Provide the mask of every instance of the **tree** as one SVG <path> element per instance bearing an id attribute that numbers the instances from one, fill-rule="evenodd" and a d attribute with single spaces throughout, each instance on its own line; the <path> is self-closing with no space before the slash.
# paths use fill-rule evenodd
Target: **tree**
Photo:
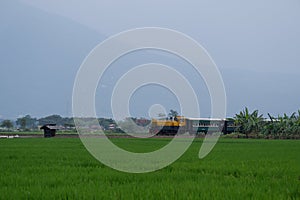
<path id="1" fill-rule="evenodd" d="M 16 125 L 19 125 L 21 129 L 25 129 L 26 127 L 26 120 L 23 116 L 22 118 L 18 118 L 16 123 L 18 124 Z"/>
<path id="2" fill-rule="evenodd" d="M 103 127 L 105 129 L 103 130 L 108 130 L 111 124 L 116 124 L 114 120 L 112 119 L 103 118 L 99 118 L 98 121 L 99 121 L 99 125 Z"/>
<path id="3" fill-rule="evenodd" d="M 298 111 L 298 116 L 297 113 L 292 113 L 290 117 L 288 115 L 284 113 L 282 117 L 280 115 L 276 118 L 273 117 L 269 114 L 270 121 L 265 123 L 263 128 L 262 133 L 266 135 L 270 135 L 275 138 L 282 138 L 299 137 L 300 131 L 300 120 L 299 115 L 300 117 L 300 111 Z"/>
<path id="4" fill-rule="evenodd" d="M 258 110 L 255 110 L 251 113 L 249 113 L 249 111 L 247 107 L 242 111 L 234 117 L 235 121 L 235 123 L 238 127 L 237 130 L 242 133 L 246 135 L 247 139 L 248 138 L 250 133 L 254 133 L 258 134 L 261 131 L 263 119 L 263 115 L 259 115 Z"/>
<path id="5" fill-rule="evenodd" d="M 9 129 L 13 128 L 13 124 L 12 121 L 8 120 L 4 120 L 4 122 L 3 120 L 0 126 L 9 130 Z"/>
<path id="6" fill-rule="evenodd" d="M 178 116 L 178 112 L 174 110 L 171 109 L 168 115 L 169 117 L 173 117 L 174 118 Z"/>
<path id="7" fill-rule="evenodd" d="M 279 127 L 279 123 L 278 123 L 276 118 L 272 116 L 268 113 L 269 118 L 270 120 L 265 122 L 263 127 L 261 131 L 262 134 L 265 135 L 270 136 L 268 135 L 275 136 L 277 134 Z"/>
<path id="8" fill-rule="evenodd" d="M 18 118 L 16 122 L 17 125 L 21 127 L 20 128 L 24 130 L 27 129 L 36 129 L 37 127 L 37 120 L 36 118 L 32 118 L 30 115 L 26 115 L 25 117 Z"/>
<path id="9" fill-rule="evenodd" d="M 51 124 L 64 125 L 63 118 L 59 115 L 52 115 L 42 118 L 41 117 L 38 121 L 39 125 Z"/>

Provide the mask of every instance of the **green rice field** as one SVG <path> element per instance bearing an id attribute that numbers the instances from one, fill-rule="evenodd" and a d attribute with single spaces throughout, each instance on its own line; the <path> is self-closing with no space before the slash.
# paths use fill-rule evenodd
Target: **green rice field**
<path id="1" fill-rule="evenodd" d="M 246 139 L 220 139 L 216 146 L 210 154 L 201 160 L 197 157 L 203 139 L 196 139 L 190 148 L 181 158 L 171 165 L 159 171 L 143 174 L 132 174 L 120 172 L 105 166 L 91 156 L 78 138 L 17 138 L 13 139 L 0 139 L 0 199 L 300 199 L 300 140 L 268 140 Z M 164 146 L 171 139 L 163 138 L 142 139 L 124 138 L 112 138 L 113 142 L 123 148 L 135 152 L 148 152 Z"/>

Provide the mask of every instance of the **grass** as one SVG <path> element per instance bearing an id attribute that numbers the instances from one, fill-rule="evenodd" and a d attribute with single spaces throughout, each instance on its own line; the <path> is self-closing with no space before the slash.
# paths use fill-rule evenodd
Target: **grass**
<path id="1" fill-rule="evenodd" d="M 221 139 L 211 153 L 202 160 L 198 159 L 198 153 L 202 140 L 197 138 L 190 148 L 181 158 L 171 165 L 161 170 L 145 174 L 130 174 L 117 171 L 105 166 L 97 161 L 87 152 L 78 138 L 39 138 L 23 139 L 0 139 L 0 199 L 300 199 L 300 140 L 271 140 L 239 139 Z M 136 152 L 147 152 L 158 148 L 168 143 L 169 139 L 156 138 L 150 139 L 112 138 L 113 142 L 126 149 Z"/>

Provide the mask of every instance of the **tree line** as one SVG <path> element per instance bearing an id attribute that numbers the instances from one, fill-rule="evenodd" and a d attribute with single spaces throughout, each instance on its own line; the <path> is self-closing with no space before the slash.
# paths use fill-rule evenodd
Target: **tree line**
<path id="1" fill-rule="evenodd" d="M 52 115 L 38 119 L 30 116 L 31 115 L 27 115 L 19 118 L 15 121 L 9 120 L 3 120 L 0 124 L 0 128 L 5 131 L 10 131 L 15 129 L 23 131 L 32 131 L 37 130 L 39 126 L 42 126 L 46 124 L 55 124 L 60 127 L 67 130 L 75 130 L 74 118 L 70 117 L 62 117 L 59 115 Z M 117 132 L 124 132 L 118 129 L 117 124 L 113 119 L 109 118 L 98 118 L 99 125 L 105 130 L 111 130 Z M 146 126 L 150 123 L 150 119 L 131 117 L 131 123 L 132 121 L 139 126 Z M 92 126 L 94 121 L 90 118 L 82 118 L 78 121 L 86 126 Z M 176 117 L 178 114 L 178 112 L 174 110 L 170 110 L 169 117 Z M 124 127 L 130 125 L 128 119 L 123 120 L 125 121 L 120 122 Z M 163 114 L 164 117 L 167 116 Z"/>
<path id="2" fill-rule="evenodd" d="M 74 123 L 72 118 L 66 118 L 62 117 L 59 115 L 52 115 L 42 118 L 36 118 L 29 116 L 31 115 L 25 115 L 27 116 L 17 118 L 17 120 L 16 121 L 8 120 L 3 120 L 0 125 L 0 126 L 2 129 L 7 131 L 15 129 L 26 131 L 29 131 L 38 129 L 38 127 L 43 125 L 46 124 L 56 124 L 60 126 L 65 126 L 65 127 L 69 126 L 73 126 L 74 128 Z"/>
<path id="3" fill-rule="evenodd" d="M 59 115 L 52 115 L 38 119 L 38 118 L 31 117 L 30 115 L 25 115 L 27 116 L 17 118 L 17 120 L 16 121 L 8 120 L 3 120 L 0 124 L 0 131 L 11 131 L 15 130 L 26 131 L 33 131 L 38 130 L 39 127 L 44 125 L 47 124 L 56 124 L 57 127 L 62 130 L 75 130 L 74 118 L 72 117 L 63 117 Z M 118 127 L 116 121 L 110 118 L 98 118 L 99 125 L 104 129 L 102 130 L 108 130 L 116 132 L 122 132 Z M 81 119 L 76 121 L 86 127 L 93 128 L 94 123 L 94 119 L 90 118 L 79 118 Z M 132 116 L 131 120 L 135 123 L 140 126 L 144 126 L 149 125 L 150 121 L 149 119 L 141 118 L 133 118 Z M 127 122 L 125 120 L 123 123 Z"/>
<path id="4" fill-rule="evenodd" d="M 38 130 L 39 127 L 44 125 L 47 124 L 55 124 L 62 129 L 69 130 L 75 130 L 74 118 L 70 117 L 63 117 L 59 115 L 52 115 L 38 119 L 38 118 L 31 117 L 30 115 L 25 115 L 27 116 L 17 118 L 17 120 L 16 121 L 8 120 L 4 120 L 0 123 L 0 127 L 5 131 L 19 130 L 22 131 L 31 131 Z M 101 118 L 98 119 L 100 125 L 105 129 L 109 129 L 110 125 L 115 123 L 113 119 Z M 89 119 L 85 118 L 87 119 L 83 119 L 81 120 L 87 123 L 88 123 Z"/>
<path id="5" fill-rule="evenodd" d="M 287 138 L 295 138 L 300 139 L 300 110 L 289 115 L 285 114 L 275 117 L 268 114 L 268 117 L 266 118 L 256 110 L 251 113 L 247 107 L 241 111 L 229 120 L 233 120 L 235 125 L 235 130 L 234 134 L 242 135 L 242 137 L 280 138 L 284 139 Z M 45 117 L 37 119 L 30 116 L 31 115 L 27 115 L 19 118 L 15 121 L 7 120 L 3 120 L 0 124 L 0 130 L 9 131 L 16 130 L 26 131 L 30 131 L 37 130 L 39 126 L 47 124 L 55 124 L 63 129 L 68 130 L 75 130 L 74 119 L 71 117 L 62 117 L 59 115 L 52 115 Z M 118 132 L 122 132 L 122 130 L 119 130 L 117 124 L 113 119 L 109 118 L 98 118 L 99 125 L 105 130 L 109 130 Z M 140 126 L 145 126 L 150 123 L 150 119 L 140 118 L 132 118 L 128 121 L 132 121 Z M 94 120 L 87 118 L 81 118 L 80 120 L 85 126 L 89 127 L 89 123 Z M 169 117 L 175 117 L 179 114 L 174 110 L 170 110 Z M 124 120 L 121 126 L 128 127 L 132 126 L 132 124 L 126 124 L 128 120 Z"/>
<path id="6" fill-rule="evenodd" d="M 300 139 L 300 110 L 289 115 L 286 114 L 280 115 L 276 117 L 272 116 L 268 113 L 268 117 L 265 119 L 261 113 L 260 115 L 258 110 L 255 110 L 251 113 L 247 107 L 239 113 L 235 115 L 234 120 L 236 127 L 235 133 L 236 131 L 244 135 L 246 138 L 251 137 L 261 137 L 265 138 L 284 139 Z"/>

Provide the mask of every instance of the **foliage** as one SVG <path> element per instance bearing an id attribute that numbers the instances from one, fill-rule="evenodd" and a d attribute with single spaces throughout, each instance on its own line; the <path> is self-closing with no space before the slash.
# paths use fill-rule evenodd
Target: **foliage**
<path id="1" fill-rule="evenodd" d="M 4 120 L 3 122 L 2 120 L 0 127 L 5 128 L 9 130 L 13 128 L 13 122 L 10 120 Z"/>
<path id="2" fill-rule="evenodd" d="M 26 116 L 18 118 L 16 122 L 16 123 L 22 130 L 37 129 L 37 120 L 36 118 L 32 118 L 30 115 L 26 115 Z"/>
<path id="3" fill-rule="evenodd" d="M 264 138 L 274 138 L 291 139 L 293 138 L 300 139 L 300 110 L 296 113 L 292 113 L 289 117 L 285 112 L 283 116 L 274 117 L 268 114 L 269 119 L 263 119 L 263 115 L 259 115 L 257 110 L 253 111 L 251 114 L 248 109 L 246 108 L 235 116 L 236 131 L 245 134 L 247 138 L 251 134 L 256 134 L 256 137 L 260 136 L 264 136 Z"/>
<path id="4" fill-rule="evenodd" d="M 73 118 L 64 117 L 66 118 L 59 116 L 61 115 L 52 115 L 42 118 L 38 119 L 39 125 L 51 124 L 55 124 L 59 126 L 69 126 L 74 127 L 74 123 Z"/>
<path id="5" fill-rule="evenodd" d="M 257 133 L 261 130 L 262 126 L 263 119 L 263 115 L 259 115 L 259 114 L 258 110 L 254 110 L 251 114 L 249 111 L 247 107 L 242 111 L 238 114 L 237 113 L 234 119 L 235 119 L 235 123 L 237 126 L 237 131 L 238 131 L 246 135 L 247 138 L 250 133 Z"/>
<path id="6" fill-rule="evenodd" d="M 99 121 L 99 125 L 103 127 L 104 130 L 109 130 L 111 124 L 115 124 L 115 121 L 113 119 L 109 118 L 99 118 L 98 121 Z"/>
<path id="7" fill-rule="evenodd" d="M 289 116 L 287 114 L 281 115 L 283 116 L 274 117 L 268 114 L 268 119 L 264 119 L 263 115 L 259 114 L 258 110 L 254 110 L 253 112 L 249 112 L 247 107 L 239 113 L 235 115 L 234 119 L 236 127 L 236 132 L 243 134 L 246 138 L 250 137 L 261 138 L 275 138 L 300 139 L 300 110 L 294 113 Z M 24 116 L 26 117 L 21 117 L 16 120 L 17 128 L 19 128 L 23 131 L 31 131 L 37 129 L 37 124 L 42 125 L 52 123 L 58 126 L 63 126 L 62 130 L 68 130 L 75 131 L 74 118 L 62 117 L 59 115 L 52 115 L 45 117 L 39 119 L 33 118 L 29 115 Z M 79 125 L 90 129 L 94 129 L 95 120 L 98 120 L 100 126 L 106 131 L 119 133 L 123 132 L 113 119 L 109 118 L 100 118 L 96 119 L 88 118 L 76 118 Z M 146 127 L 150 122 L 148 119 L 140 118 L 131 118 L 134 123 L 126 121 L 121 121 L 122 127 L 127 130 L 133 130 L 133 132 L 144 131 L 142 127 Z M 171 109 L 168 116 L 174 118 L 178 116 L 178 112 Z M 7 129 L 12 129 L 13 127 L 5 122 L 7 124 L 1 127 L 11 127 Z M 142 126 L 141 129 L 137 129 L 138 126 Z M 162 117 L 166 115 L 161 114 Z"/>
<path id="8" fill-rule="evenodd" d="M 171 109 L 168 115 L 169 117 L 173 117 L 173 118 L 178 116 L 178 112 L 175 110 L 173 110 Z"/>
<path id="9" fill-rule="evenodd" d="M 298 114 L 296 113 L 292 113 L 289 117 L 285 112 L 283 116 L 279 116 L 276 118 L 268 114 L 269 118 L 269 121 L 265 123 L 264 128 L 263 126 L 262 134 L 263 134 L 269 137 L 276 138 L 293 138 L 296 136 L 300 137 L 300 110 L 298 110 Z"/>

